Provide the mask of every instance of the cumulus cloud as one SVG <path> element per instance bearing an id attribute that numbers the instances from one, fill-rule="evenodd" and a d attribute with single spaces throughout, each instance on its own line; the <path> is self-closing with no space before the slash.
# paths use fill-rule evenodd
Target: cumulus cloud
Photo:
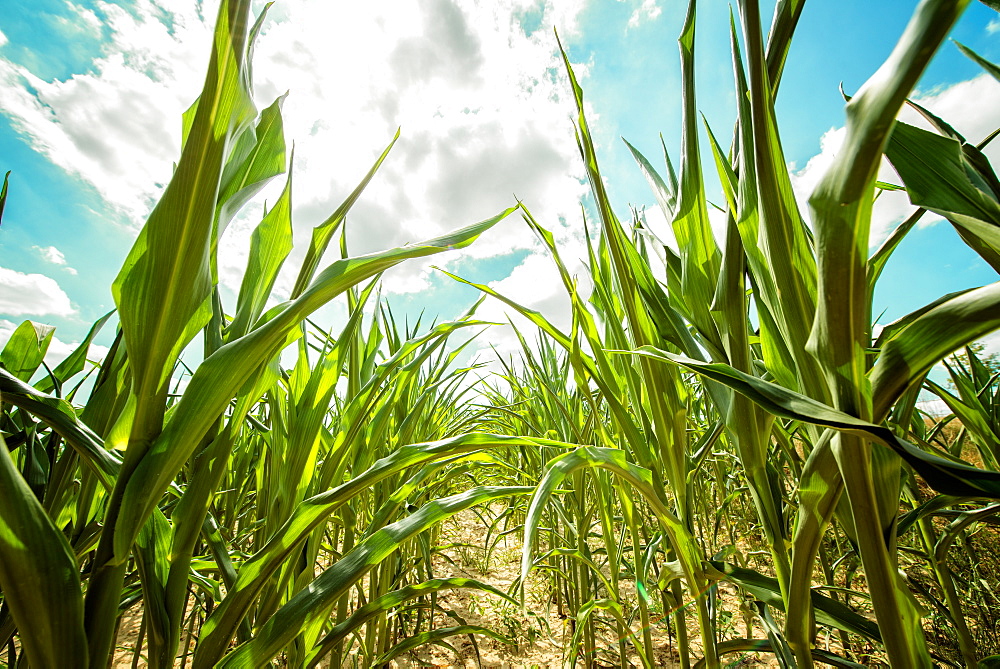
<path id="1" fill-rule="evenodd" d="M 52 39 L 73 40 L 72 31 L 100 31 L 102 23 L 111 36 L 89 70 L 63 80 L 43 81 L 25 66 L 0 57 L 0 95 L 4 100 L 4 111 L 17 131 L 55 164 L 93 186 L 109 205 L 137 225 L 150 209 L 169 177 L 179 150 L 180 114 L 196 96 L 203 76 L 210 30 L 193 8 L 171 10 L 171 26 L 161 23 L 162 9 L 149 0 L 139 0 L 129 11 L 110 3 L 98 3 L 96 12 L 70 2 L 66 5 L 68 14 L 62 17 L 67 28 L 53 33 Z"/>
<path id="2" fill-rule="evenodd" d="M 69 342 L 65 342 L 54 336 L 46 353 L 45 358 L 45 363 L 52 369 L 77 349 L 80 345 L 80 341 Z M 110 350 L 108 347 L 96 344 L 91 344 L 88 348 L 87 359 L 96 362 L 102 362 Z"/>
<path id="3" fill-rule="evenodd" d="M 987 25 L 986 28 L 986 32 L 991 35 L 1000 32 L 1000 19 L 993 18 Z"/>
<path id="4" fill-rule="evenodd" d="M 628 20 L 627 28 L 637 28 L 643 21 L 654 20 L 659 17 L 662 12 L 662 8 L 658 4 L 657 0 L 643 0 L 640 6 L 635 9 Z"/>
<path id="5" fill-rule="evenodd" d="M 403 135 L 347 221 L 350 252 L 364 253 L 427 238 L 486 218 L 523 199 L 546 224 L 559 228 L 561 218 L 575 218 L 584 188 L 571 122 L 573 104 L 551 32 L 522 28 L 525 13 L 541 14 L 541 25 L 558 25 L 565 36 L 575 33 L 583 0 L 506 0 L 502 2 L 408 1 L 391 4 L 355 3 L 336 7 L 305 0 L 288 0 L 273 6 L 258 42 L 254 66 L 255 94 L 261 108 L 289 90 L 283 109 L 287 138 L 296 144 L 294 219 L 297 247 L 277 290 L 288 291 L 311 227 L 323 221 L 351 191 L 400 125 Z M 89 71 L 60 81 L 43 81 L 23 65 L 0 57 L 0 96 L 15 128 L 58 165 L 93 185 L 108 204 L 138 227 L 168 181 L 180 147 L 180 116 L 200 89 L 207 57 L 215 5 L 202 11 L 156 0 L 136 0 L 128 11 L 109 3 L 98 3 L 93 13 L 106 35 L 102 52 Z M 220 244 L 220 277 L 235 290 L 246 263 L 249 233 L 259 220 L 259 204 L 236 219 Z M 498 226 L 463 254 L 486 258 L 533 245 L 523 226 L 513 223 Z M 426 289 L 430 264 L 438 260 L 404 265 L 386 279 L 388 292 Z M 82 24 L 90 25 L 88 10 L 69 2 Z M 274 182 L 264 194 L 273 203 L 282 185 Z"/>
<path id="6" fill-rule="evenodd" d="M 35 245 L 30 248 L 35 251 L 46 261 L 53 264 L 61 266 L 62 270 L 72 275 L 76 276 L 78 273 L 76 269 L 67 265 L 67 262 L 64 254 L 54 246 L 42 247 Z"/>
<path id="7" fill-rule="evenodd" d="M 53 246 L 44 247 L 32 246 L 32 249 L 39 253 L 43 259 L 50 263 L 58 265 L 66 265 L 67 263 L 65 256 L 60 250 Z"/>
<path id="8" fill-rule="evenodd" d="M 34 273 L 28 274 L 0 267 L 0 314 L 13 316 L 28 315 L 50 315 L 65 316 L 75 313 L 68 297 L 56 281 L 46 275 Z"/>
<path id="9" fill-rule="evenodd" d="M 1 47 L 8 43 L 9 39 L 6 36 L 1 30 L 0 33 L 0 47 Z"/>
<path id="10" fill-rule="evenodd" d="M 528 8 L 541 9 L 543 25 L 566 19 L 580 8 L 572 3 L 460 3 L 438 0 L 424 3 L 404 2 L 385 8 L 358 4 L 341 10 L 335 27 L 323 19 L 327 10 L 313 2 L 288 2 L 277 22 L 265 28 L 258 47 L 257 94 L 265 100 L 290 88 L 285 110 L 289 136 L 303 139 L 296 146 L 296 232 L 322 221 L 351 190 L 399 125 L 403 136 L 347 220 L 348 242 L 352 253 L 362 253 L 423 239 L 487 218 L 522 199 L 551 226 L 576 212 L 584 187 L 571 125 L 572 99 L 549 31 L 525 32 L 517 16 Z M 460 255 L 483 258 L 529 247 L 534 243 L 522 224 L 513 219 L 497 226 Z M 414 292 L 427 289 L 430 265 L 449 261 L 442 256 L 422 262 L 407 263 L 387 274 L 384 288 L 389 292 Z M 328 68 L 329 63 L 352 63 L 349 67 Z M 343 91 L 350 91 L 350 104 L 345 103 Z"/>

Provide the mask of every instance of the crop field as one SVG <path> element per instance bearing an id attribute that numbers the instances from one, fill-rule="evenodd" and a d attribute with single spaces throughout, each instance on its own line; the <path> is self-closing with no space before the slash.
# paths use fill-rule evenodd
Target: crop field
<path id="1" fill-rule="evenodd" d="M 892 253 L 927 212 L 945 218 L 964 244 L 1000 273 L 1000 181 L 982 150 L 999 133 L 969 138 L 907 98 L 969 1 L 923 0 L 883 65 L 846 102 L 845 142 L 803 208 L 793 192 L 774 105 L 804 0 L 778 0 L 772 23 L 764 26 L 756 0 L 739 0 L 731 21 L 735 128 L 709 128 L 699 117 L 694 75 L 695 1 L 680 32 L 683 132 L 680 156 L 651 157 L 628 145 L 677 240 L 676 251 L 635 219 L 620 220 L 606 190 L 580 84 L 565 53 L 578 145 L 593 199 L 576 224 L 586 229 L 588 277 L 572 275 L 550 230 L 527 201 L 440 237 L 360 256 L 349 255 L 343 234 L 347 215 L 392 150 L 390 143 L 348 198 L 312 231 L 291 295 L 273 307 L 275 280 L 292 250 L 291 170 L 279 103 L 257 110 L 251 92 L 251 56 L 264 15 L 252 16 L 250 0 L 221 0 L 204 88 L 183 119 L 183 148 L 168 186 L 146 221 L 112 286 L 116 310 L 98 321 L 78 349 L 54 368 L 42 364 L 54 329 L 25 320 L 0 354 L 0 666 L 37 669 L 451 666 L 718 667 L 1000 667 L 1000 363 L 976 342 L 1000 328 L 1000 282 L 941 296 L 875 332 L 874 289 Z M 483 297 L 456 320 L 402 320 L 379 294 L 381 274 L 395 265 L 474 244 L 502 219 L 521 219 L 547 248 L 573 310 L 569 328 L 484 284 L 451 274 Z M 273 178 L 287 183 L 254 230 L 238 299 L 226 304 L 219 292 L 218 239 L 236 214 Z M 500 301 L 533 325 L 517 331 L 523 350 L 489 374 L 461 357 L 474 337 L 489 337 L 475 310 L 485 301 Z M 892 190 L 906 190 L 913 211 L 873 253 L 868 248 L 874 200 Z M 705 178 L 717 171 L 727 223 L 721 237 L 711 227 Z M 313 316 L 332 300 L 347 304 L 347 321 L 331 329 Z M 88 346 L 104 327 L 118 327 L 104 360 L 88 361 Z M 905 106 L 917 107 L 933 131 L 895 120 Z M 928 395 L 943 400 L 948 415 L 932 417 L 920 409 Z M 1000 67 L 960 46 L 986 72 L 1000 80 Z M 883 182 L 878 171 L 887 158 L 899 179 Z M 935 383 L 927 374 L 944 360 L 948 378 Z M 19 196 L 5 179 L 0 205 Z"/>

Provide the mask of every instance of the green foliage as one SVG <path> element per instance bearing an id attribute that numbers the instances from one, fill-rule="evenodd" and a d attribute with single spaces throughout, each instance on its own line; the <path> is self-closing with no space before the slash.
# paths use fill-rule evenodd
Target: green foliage
<path id="1" fill-rule="evenodd" d="M 449 461 L 519 439 L 452 433 L 465 371 L 451 367 L 457 352 L 445 352 L 446 340 L 457 330 L 483 324 L 468 316 L 424 331 L 399 332 L 385 307 L 364 333 L 364 308 L 377 282 L 358 292 L 357 286 L 400 262 L 466 246 L 514 209 L 436 239 L 321 265 L 326 248 L 392 146 L 386 149 L 348 199 L 316 231 L 291 298 L 270 309 L 276 277 L 292 249 L 292 177 L 252 235 L 248 264 L 234 310 L 227 311 L 219 296 L 215 254 L 219 237 L 232 217 L 271 179 L 286 170 L 280 98 L 258 114 L 250 92 L 250 56 L 264 13 L 249 27 L 250 2 L 234 0 L 221 3 L 204 90 L 184 118 L 183 150 L 173 178 L 143 227 L 113 287 L 120 330 L 82 409 L 62 398 L 66 384 L 84 371 L 89 345 L 111 314 L 100 319 L 77 350 L 33 386 L 54 329 L 26 320 L 0 353 L 4 439 L 0 460 L 4 528 L 0 538 L 3 643 L 16 634 L 31 666 L 106 666 L 113 649 L 119 616 L 137 596 L 142 598 L 143 627 L 150 667 L 172 667 L 191 614 L 205 618 L 193 666 L 260 666 L 279 654 L 296 664 L 343 648 L 344 636 L 331 643 L 327 614 L 336 606 L 342 623 L 359 603 L 349 594 L 373 568 L 379 571 L 368 600 L 385 604 L 365 614 L 369 630 L 365 658 L 406 650 L 406 639 L 457 633 L 433 632 L 432 619 L 410 629 L 386 629 L 389 612 L 409 598 L 433 596 L 434 588 L 418 587 L 432 571 L 411 566 L 387 578 L 395 566 L 390 559 L 461 508 L 527 492 L 511 486 L 478 487 L 448 497 L 446 485 L 436 497 L 407 480 L 446 481 Z M 353 313 L 342 334 L 307 334 L 306 318 L 344 293 Z M 182 351 L 200 334 L 206 351 L 181 393 L 176 390 Z M 282 370 L 280 353 L 297 342 L 299 355 L 293 370 Z M 334 512 L 342 528 L 331 546 L 327 532 Z M 389 591 L 413 593 L 395 602 L 380 598 Z M 335 396 L 340 380 L 349 379 L 347 396 Z M 479 587 L 478 583 L 443 583 L 442 587 Z"/>
<path id="2" fill-rule="evenodd" d="M 890 324 L 873 341 L 871 299 L 882 268 L 925 210 L 944 216 L 968 246 L 1000 271 L 1000 181 L 977 144 L 971 144 L 942 119 L 919 107 L 933 132 L 895 122 L 896 115 L 967 2 L 922 2 L 886 64 L 848 101 L 845 145 L 809 200 L 809 225 L 794 196 L 773 107 L 803 1 L 780 0 L 765 44 L 757 1 L 742 0 L 731 23 L 737 124 L 727 149 L 704 127 L 725 196 L 725 238 L 717 240 L 707 214 L 695 80 L 696 3 L 691 1 L 680 37 L 683 123 L 678 171 L 666 155 L 665 176 L 628 144 L 678 242 L 677 252 L 657 242 L 639 214 L 623 222 L 605 189 L 579 83 L 563 52 L 575 104 L 578 146 L 592 188 L 595 235 L 586 230 L 589 297 L 563 262 L 553 235 L 521 204 L 516 209 L 552 256 L 573 311 L 568 331 L 487 286 L 455 278 L 510 306 L 538 329 L 538 342 L 520 330 L 521 360 L 499 361 L 502 372 L 474 382 L 477 367 L 457 367 L 458 356 L 487 324 L 470 311 L 451 321 L 401 326 L 377 293 L 381 273 L 399 263 L 470 245 L 515 208 L 433 240 L 352 258 L 346 252 L 344 221 L 399 137 L 398 131 L 343 203 L 315 228 L 288 299 L 275 295 L 275 280 L 292 253 L 293 156 L 286 156 L 280 97 L 259 113 L 251 98 L 253 44 L 269 5 L 251 26 L 248 0 L 222 1 L 204 89 L 183 118 L 183 149 L 173 179 L 150 215 L 113 286 L 120 328 L 105 361 L 87 371 L 89 346 L 113 314 L 103 316 L 73 353 L 52 370 L 43 364 L 54 329 L 25 320 L 0 353 L 0 645 L 17 646 L 30 666 L 107 666 L 122 613 L 141 600 L 143 653 L 152 667 L 171 667 L 181 650 L 195 667 L 383 665 L 417 647 L 467 635 L 511 645 L 525 628 L 504 613 L 499 630 L 466 620 L 442 603 L 443 593 L 459 589 L 525 605 L 532 590 L 571 623 L 564 661 L 652 667 L 674 661 L 661 647 L 676 647 L 683 666 L 721 667 L 730 653 L 771 652 L 782 666 L 930 666 L 933 654 L 967 666 L 993 666 L 983 631 L 995 623 L 1000 569 L 989 549 L 1000 500 L 1000 388 L 995 359 L 973 343 L 1000 327 L 1000 282 L 942 297 Z M 478 507 L 485 563 L 501 537 L 524 536 L 519 574 L 507 592 L 492 583 L 437 573 L 440 557 L 459 546 L 441 535 L 444 522 Z M 225 305 L 218 289 L 217 241 L 234 215 L 288 164 L 283 192 L 252 233 L 248 262 L 235 304 Z M 873 255 L 866 246 L 877 191 L 904 187 L 916 210 Z M 325 331 L 310 320 L 320 308 L 343 295 L 349 314 L 340 331 Z M 935 425 L 915 409 L 922 387 L 940 396 L 952 413 Z M 883 154 L 898 171 L 902 187 L 876 181 Z M 925 378 L 942 359 L 949 366 L 949 390 Z M 192 369 L 180 357 L 200 335 L 205 353 Z M 322 264 L 335 239 L 342 257 Z M 996 66 L 967 53 L 992 74 Z"/>

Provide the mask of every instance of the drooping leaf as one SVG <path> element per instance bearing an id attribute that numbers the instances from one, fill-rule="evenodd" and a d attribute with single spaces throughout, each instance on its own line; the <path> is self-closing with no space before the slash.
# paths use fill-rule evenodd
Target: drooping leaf
<path id="1" fill-rule="evenodd" d="M 71 404 L 63 399 L 47 395 L 21 381 L 4 370 L 0 370 L 0 393 L 4 401 L 25 410 L 49 426 L 77 451 L 85 465 L 90 468 L 108 491 L 112 488 L 121 463 L 120 454 L 105 448 L 102 439 L 80 420 Z"/>
<path id="2" fill-rule="evenodd" d="M 479 634 L 509 645 L 514 644 L 515 641 L 488 628 L 478 625 L 458 625 L 444 628 L 439 628 L 419 633 L 402 640 L 396 644 L 388 651 L 377 657 L 373 664 L 381 666 L 404 653 L 424 645 L 435 643 L 439 643 L 444 639 L 453 636 Z"/>
<path id="3" fill-rule="evenodd" d="M 211 666 L 221 658 L 238 626 L 269 577 L 286 561 L 296 546 L 322 522 L 357 495 L 392 475 L 413 467 L 456 455 L 499 446 L 534 445 L 535 442 L 516 437 L 503 437 L 480 433 L 472 433 L 434 443 L 407 445 L 379 460 L 360 475 L 332 489 L 307 499 L 297 506 L 289 518 L 258 552 L 242 564 L 236 583 L 204 624 L 195 667 Z"/>
<path id="4" fill-rule="evenodd" d="M 948 217 L 955 215 L 971 218 L 1000 226 L 1000 208 L 989 186 L 965 158 L 959 141 L 897 121 L 884 152 L 903 181 L 912 203 Z"/>
<path id="5" fill-rule="evenodd" d="M 727 365 L 703 363 L 648 347 L 635 352 L 678 365 L 724 384 L 752 399 L 774 415 L 834 429 L 869 439 L 893 450 L 928 482 L 930 486 L 941 493 L 959 496 L 977 496 L 1000 499 L 1000 472 L 984 471 L 960 461 L 954 461 L 925 451 L 899 438 L 891 429 L 856 418 L 822 403 L 788 389 L 738 371 Z"/>
<path id="6" fill-rule="evenodd" d="M 241 151 L 238 145 L 229 158 L 221 176 L 219 193 L 217 199 L 217 222 L 215 234 L 216 241 L 222 235 L 232 217 L 273 178 L 285 171 L 286 148 L 281 107 L 286 95 L 282 95 L 262 111 L 255 127 L 249 127 L 244 130 L 237 143 L 245 142 L 246 148 Z M 262 13 L 257 22 L 264 17 Z"/>
<path id="7" fill-rule="evenodd" d="M 906 389 L 925 375 L 932 366 L 960 347 L 975 341 L 1000 328 L 1000 281 L 983 287 L 961 293 L 941 301 L 935 306 L 906 321 L 903 327 L 883 344 L 881 353 L 869 375 L 872 384 L 873 414 L 877 421 L 886 416 L 889 409 Z"/>
<path id="8" fill-rule="evenodd" d="M 881 642 L 881 635 L 877 624 L 852 610 L 841 602 L 814 590 L 811 594 L 812 603 L 816 614 L 817 622 L 860 635 L 877 642 Z M 718 561 L 710 561 L 711 566 L 724 574 L 727 579 L 744 589 L 758 599 L 772 607 L 784 611 L 784 603 L 781 596 L 781 591 L 777 580 L 753 570 Z"/>
<path id="9" fill-rule="evenodd" d="M 418 244 L 358 257 L 340 260 L 327 267 L 299 297 L 272 310 L 265 323 L 246 336 L 224 346 L 207 358 L 194 373 L 183 396 L 172 413 L 170 420 L 137 467 L 126 489 L 115 535 L 115 558 L 122 561 L 126 559 L 136 535 L 163 493 L 239 388 L 260 368 L 301 335 L 299 324 L 313 312 L 352 286 L 408 259 L 422 257 L 467 246 L 480 235 L 512 212 L 511 208 L 494 217 L 444 236 Z"/>
<path id="10" fill-rule="evenodd" d="M 469 588 L 490 593 L 516 605 L 517 601 L 494 586 L 477 580 L 465 578 L 439 578 L 408 586 L 388 593 L 360 607 L 352 613 L 350 617 L 338 624 L 326 634 L 307 659 L 306 666 L 312 667 L 331 651 L 338 643 L 375 616 L 390 610 L 409 600 L 450 589 Z"/>

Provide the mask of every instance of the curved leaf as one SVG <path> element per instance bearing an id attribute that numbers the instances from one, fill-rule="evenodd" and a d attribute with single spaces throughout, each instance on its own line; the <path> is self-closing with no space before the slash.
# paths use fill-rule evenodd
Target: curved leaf
<path id="1" fill-rule="evenodd" d="M 880 643 L 882 639 L 877 624 L 855 612 L 839 601 L 814 590 L 810 594 L 817 622 L 860 635 Z M 764 603 L 779 610 L 785 610 L 778 581 L 753 570 L 718 561 L 710 561 L 711 566 L 723 574 L 726 579 L 736 584 Z"/>
<path id="2" fill-rule="evenodd" d="M 856 418 L 822 403 L 783 387 L 743 373 L 727 365 L 704 363 L 649 347 L 644 347 L 634 353 L 679 365 L 730 387 L 751 399 L 775 415 L 842 431 L 869 439 L 893 450 L 927 481 L 929 485 L 940 493 L 961 496 L 974 496 L 1000 499 L 1000 473 L 984 471 L 960 461 L 953 461 L 922 450 L 896 436 L 890 429 Z"/>
<path id="3" fill-rule="evenodd" d="M 488 628 L 475 625 L 461 625 L 445 628 L 440 628 L 420 633 L 407 638 L 397 644 L 388 651 L 376 659 L 373 664 L 377 666 L 383 666 L 396 657 L 403 653 L 423 645 L 431 643 L 436 643 L 443 639 L 453 636 L 470 634 L 480 634 L 507 644 L 514 644 L 514 641 Z"/>
<path id="4" fill-rule="evenodd" d="M 6 371 L 0 368 L 0 397 L 6 402 L 25 410 L 41 420 L 49 426 L 77 451 L 85 465 L 91 469 L 105 488 L 111 490 L 121 465 L 120 454 L 105 448 L 103 440 L 81 421 L 70 403 L 65 400 L 45 394 L 21 381 Z"/>
<path id="5" fill-rule="evenodd" d="M 28 382 L 42 363 L 54 333 L 55 327 L 25 320 L 13 332 L 0 353 L 0 367 L 19 379 Z"/>
<path id="6" fill-rule="evenodd" d="M 330 515 L 358 494 L 390 476 L 406 469 L 440 459 L 495 446 L 524 446 L 549 443 L 545 440 L 531 440 L 478 433 L 473 433 L 427 444 L 415 444 L 404 446 L 376 462 L 366 471 L 348 482 L 306 500 L 297 506 L 291 516 L 260 550 L 240 567 L 236 582 L 202 627 L 201 638 L 195 660 L 196 669 L 213 666 L 222 656 L 242 619 L 246 616 L 252 603 L 273 573 L 284 564 L 295 548 Z"/>
<path id="7" fill-rule="evenodd" d="M 275 613 L 261 628 L 255 638 L 237 648 L 216 665 L 220 669 L 243 669 L 247 667 L 264 665 L 297 635 L 305 624 L 318 616 L 325 615 L 340 597 L 371 569 L 395 551 L 403 542 L 464 509 L 495 499 L 531 492 L 531 488 L 517 487 L 477 487 L 465 492 L 428 503 L 409 516 L 383 528 L 365 539 L 312 582 L 310 586 L 298 593 Z"/>
<path id="8" fill-rule="evenodd" d="M 911 384 L 923 378 L 932 366 L 960 347 L 974 341 L 1000 328 L 1000 281 L 983 287 L 958 294 L 919 315 L 883 345 L 882 351 L 868 376 L 872 383 L 873 415 L 877 421 L 884 418 L 891 406 Z"/>
<path id="9" fill-rule="evenodd" d="M 183 396 L 173 411 L 170 420 L 137 467 L 126 488 L 114 537 L 115 561 L 119 564 L 126 559 L 138 532 L 163 493 L 239 388 L 259 369 L 302 333 L 298 326 L 304 318 L 350 287 L 403 261 L 464 247 L 470 244 L 482 233 L 512 212 L 511 208 L 492 218 L 444 236 L 415 245 L 337 261 L 324 270 L 301 296 L 279 308 L 270 320 L 245 336 L 220 348 L 207 358 L 196 370 Z"/>
<path id="10" fill-rule="evenodd" d="M 357 609 L 346 619 L 334 627 L 320 642 L 309 655 L 305 663 L 306 667 L 313 667 L 341 641 L 369 620 L 398 606 L 408 600 L 449 589 L 470 588 L 488 592 L 504 599 L 513 604 L 517 604 L 516 600 L 494 586 L 474 579 L 462 578 L 439 578 L 412 585 L 387 593 Z"/>

